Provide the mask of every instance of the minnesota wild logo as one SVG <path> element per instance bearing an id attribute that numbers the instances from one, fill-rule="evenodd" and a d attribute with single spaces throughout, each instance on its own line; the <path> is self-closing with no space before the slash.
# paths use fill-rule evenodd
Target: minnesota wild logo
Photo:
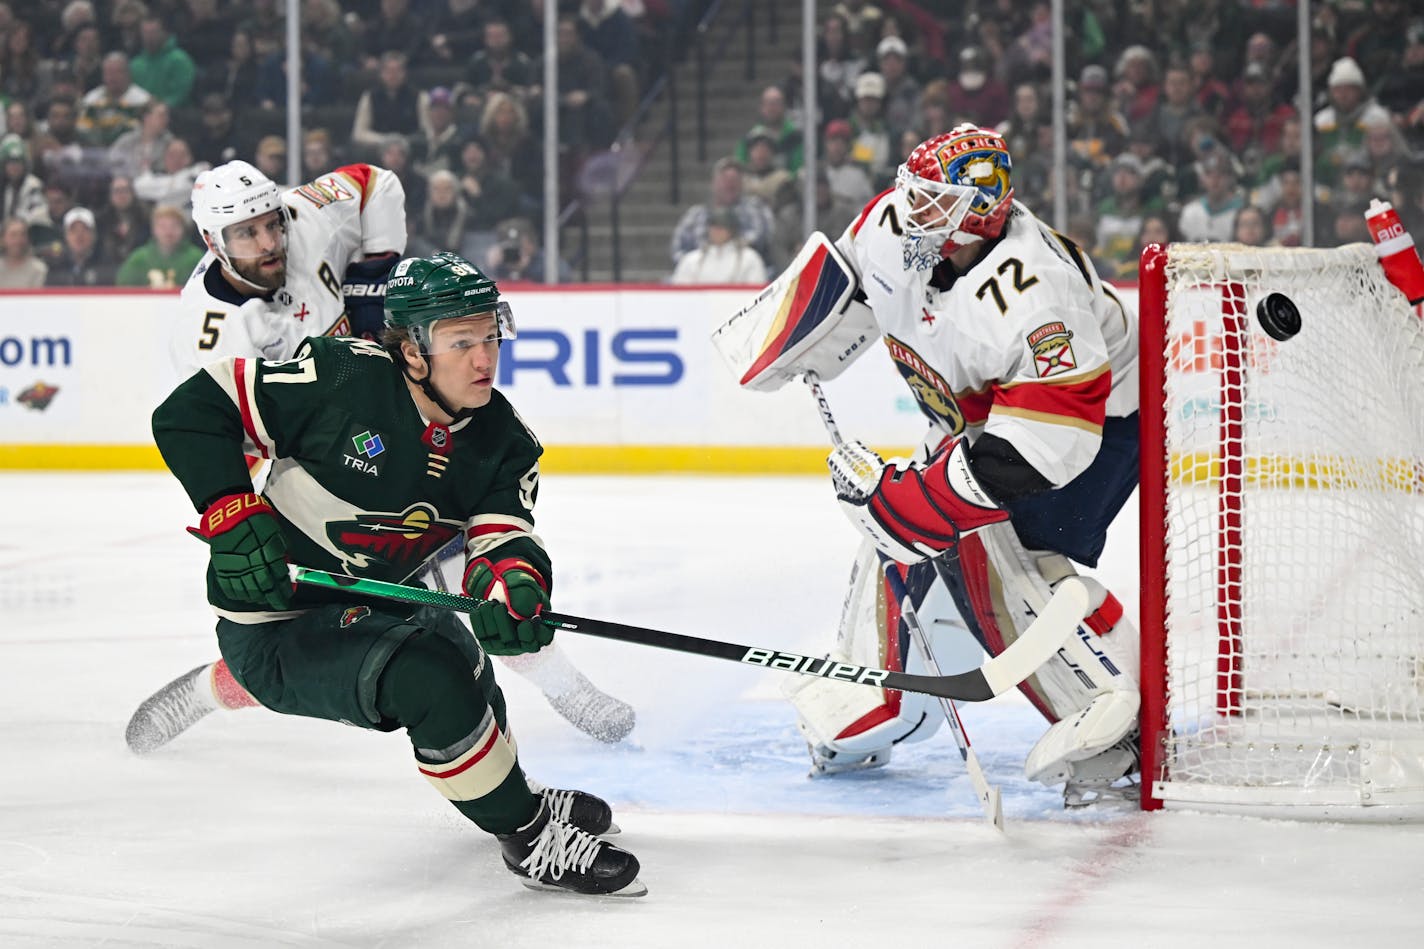
<path id="1" fill-rule="evenodd" d="M 437 511 L 429 504 L 416 504 L 400 513 L 361 513 L 350 519 L 326 522 L 327 537 L 340 553 L 344 562 L 356 570 L 380 569 L 381 573 L 403 577 L 409 576 L 426 560 L 462 531 L 462 523 L 440 519 Z"/>

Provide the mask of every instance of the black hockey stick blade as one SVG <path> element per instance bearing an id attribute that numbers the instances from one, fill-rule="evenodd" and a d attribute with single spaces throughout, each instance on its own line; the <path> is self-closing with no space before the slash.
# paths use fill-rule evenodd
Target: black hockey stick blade
<path id="1" fill-rule="evenodd" d="M 1041 614 L 1011 646 L 973 671 L 943 676 L 917 675 L 838 662 L 822 657 L 810 657 L 775 649 L 738 644 L 548 611 L 541 614 L 542 621 L 558 630 L 730 660 L 759 667 L 892 690 L 922 693 L 962 701 L 985 701 L 1019 684 L 1055 653 L 1087 612 L 1088 590 L 1074 577 L 1062 582 Z M 463 595 L 340 574 L 292 565 L 291 576 L 296 583 L 344 590 L 361 595 L 468 613 L 484 601 Z"/>

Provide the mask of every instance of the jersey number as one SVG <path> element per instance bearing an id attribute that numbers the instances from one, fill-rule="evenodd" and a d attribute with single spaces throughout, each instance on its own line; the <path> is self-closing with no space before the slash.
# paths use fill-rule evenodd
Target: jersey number
<path id="1" fill-rule="evenodd" d="M 997 269 L 997 273 L 1002 276 L 1007 275 L 1008 271 L 1012 271 L 1012 287 L 1016 292 L 1021 293 L 1038 282 L 1039 278 L 1031 275 L 1025 277 L 1023 261 L 1012 257 L 1003 261 Z M 977 299 L 984 300 L 986 292 L 991 295 L 1001 315 L 1006 314 L 1008 305 L 1003 293 L 1000 289 L 997 277 L 991 277 L 975 291 Z"/>
<path id="2" fill-rule="evenodd" d="M 210 311 L 205 314 L 202 329 L 202 334 L 198 344 L 198 349 L 206 351 L 214 349 L 218 343 L 221 328 L 218 324 L 225 319 L 226 314 L 218 311 Z"/>
<path id="3" fill-rule="evenodd" d="M 318 270 L 318 275 L 323 285 L 338 299 L 342 298 L 341 283 L 336 277 L 328 263 L 323 261 Z"/>

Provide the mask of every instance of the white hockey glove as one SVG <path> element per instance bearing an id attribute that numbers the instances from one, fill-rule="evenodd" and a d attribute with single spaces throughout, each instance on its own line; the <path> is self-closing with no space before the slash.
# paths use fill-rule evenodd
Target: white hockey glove
<path id="1" fill-rule="evenodd" d="M 961 536 L 1010 517 L 980 486 L 968 464 L 966 441 L 959 437 L 922 465 L 899 458 L 886 462 L 859 441 L 841 444 L 829 455 L 828 463 L 841 507 L 849 519 L 884 553 L 902 564 L 915 563 L 953 549 Z"/>

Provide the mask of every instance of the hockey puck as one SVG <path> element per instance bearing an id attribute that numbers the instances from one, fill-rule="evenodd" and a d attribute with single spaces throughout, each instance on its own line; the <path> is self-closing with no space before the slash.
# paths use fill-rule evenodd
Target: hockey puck
<path id="1" fill-rule="evenodd" d="M 1263 330 L 1273 338 L 1279 341 L 1287 341 L 1299 333 L 1302 323 L 1298 308 L 1290 298 L 1280 292 L 1272 292 L 1258 302 L 1256 309 L 1257 318 Z"/>

